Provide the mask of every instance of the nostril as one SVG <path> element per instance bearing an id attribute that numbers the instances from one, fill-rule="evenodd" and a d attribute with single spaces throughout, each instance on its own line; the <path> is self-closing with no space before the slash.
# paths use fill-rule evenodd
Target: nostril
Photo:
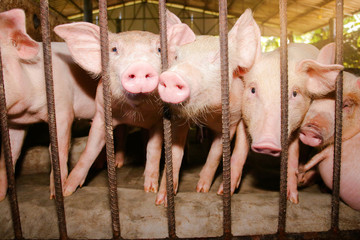
<path id="1" fill-rule="evenodd" d="M 129 77 L 129 78 L 134 79 L 135 77 L 135 75 L 134 74 L 130 74 Z"/>
<path id="2" fill-rule="evenodd" d="M 176 85 L 176 87 L 180 90 L 184 87 L 181 85 Z"/>
<path id="3" fill-rule="evenodd" d="M 162 82 L 159 84 L 166 88 L 167 87 L 165 83 L 163 82 Z"/>
<path id="4" fill-rule="evenodd" d="M 146 74 L 145 78 L 150 78 L 152 76 L 150 74 Z"/>

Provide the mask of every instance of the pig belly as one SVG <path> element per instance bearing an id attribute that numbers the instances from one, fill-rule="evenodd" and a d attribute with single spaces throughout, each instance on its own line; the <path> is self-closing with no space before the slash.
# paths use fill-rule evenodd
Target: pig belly
<path id="1" fill-rule="evenodd" d="M 343 144 L 343 150 L 341 164 L 340 187 L 340 198 L 347 204 L 351 207 L 357 210 L 360 210 L 360 163 L 357 151 L 352 151 L 348 149 L 345 141 Z M 333 163 L 333 157 L 331 157 L 326 159 L 319 164 L 319 171 L 322 178 L 325 183 L 328 187 L 332 189 Z M 359 148 L 360 144 L 357 144 Z"/>

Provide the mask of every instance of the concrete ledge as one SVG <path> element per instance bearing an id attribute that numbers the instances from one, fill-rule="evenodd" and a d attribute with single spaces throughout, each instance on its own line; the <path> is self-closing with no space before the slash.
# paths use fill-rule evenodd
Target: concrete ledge
<path id="1" fill-rule="evenodd" d="M 96 239 L 112 237 L 111 220 L 109 206 L 108 189 L 104 187 L 93 187 L 89 186 L 81 189 L 69 197 L 65 198 L 66 217 L 68 234 L 70 238 L 89 238 Z M 162 238 L 167 237 L 167 226 L 166 209 L 162 206 L 155 206 L 155 193 L 146 193 L 142 190 L 119 188 L 118 191 L 120 211 L 121 232 L 123 238 Z M 222 235 L 222 198 L 213 193 L 179 192 L 175 198 L 176 228 L 178 237 L 214 237 Z M 235 194 L 232 199 L 232 229 L 234 236 L 276 233 L 277 228 L 278 208 L 278 192 L 268 192 L 266 193 L 255 193 Z M 43 185 L 32 185 L 27 184 L 18 186 L 18 197 L 24 238 L 59 238 L 55 202 L 48 199 L 48 187 Z M 327 231 L 330 227 L 330 208 L 331 198 L 330 194 L 300 192 L 300 204 L 296 205 L 289 203 L 287 213 L 287 232 L 300 232 Z M 360 229 L 360 212 L 354 211 L 341 202 L 340 209 L 340 230 L 346 230 Z M 0 202 L 0 237 L 5 238 L 13 238 L 12 224 L 8 199 Z"/>

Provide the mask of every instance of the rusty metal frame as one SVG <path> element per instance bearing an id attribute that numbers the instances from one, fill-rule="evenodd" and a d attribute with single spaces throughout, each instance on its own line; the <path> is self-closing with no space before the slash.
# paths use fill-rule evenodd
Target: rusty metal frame
<path id="1" fill-rule="evenodd" d="M 177 238 L 176 234 L 175 223 L 176 225 L 175 216 L 175 210 L 174 193 L 173 178 L 172 155 L 172 149 L 171 151 L 172 143 L 171 115 L 170 108 L 164 103 L 164 115 L 163 119 L 164 135 L 164 146 L 165 158 L 166 178 L 167 208 L 168 226 L 168 230 L 169 238 L 173 239 Z M 168 67 L 167 37 L 166 18 L 166 0 L 159 0 L 159 14 L 160 36 L 160 48 L 162 49 L 161 54 L 162 71 L 165 71 Z"/>
<path id="2" fill-rule="evenodd" d="M 109 48 L 108 31 L 107 8 L 107 0 L 99 0 L 99 7 L 100 10 L 99 15 L 100 35 L 101 47 L 101 61 L 102 71 L 101 78 L 103 86 L 104 109 L 105 115 L 105 122 L 106 142 L 107 167 L 109 187 L 110 199 L 110 204 L 112 223 L 113 239 L 119 239 L 121 236 L 120 229 L 119 208 L 117 190 L 117 183 L 116 170 L 114 148 L 113 134 L 112 117 L 110 81 L 109 70 Z"/>
<path id="3" fill-rule="evenodd" d="M 63 196 L 62 191 L 61 175 L 60 170 L 59 157 L 57 135 L 55 108 L 54 92 L 53 75 L 52 68 L 51 45 L 50 33 L 49 12 L 49 5 L 48 0 L 41 0 L 40 3 L 42 39 L 43 41 L 44 68 L 47 100 L 48 116 L 49 132 L 50 136 L 51 156 L 52 165 L 55 188 L 55 196 L 59 230 L 60 235 L 60 239 L 64 240 L 68 239 L 66 225 L 65 213 Z"/>
<path id="4" fill-rule="evenodd" d="M 319 232 L 286 233 L 286 196 L 288 139 L 287 134 L 288 120 L 287 43 L 287 0 L 279 0 L 279 12 L 281 20 L 281 65 L 280 69 L 281 75 L 281 130 L 281 141 L 282 145 L 279 212 L 278 232 L 273 234 L 233 237 L 231 231 L 231 206 L 230 183 L 230 145 L 229 122 L 229 88 L 227 24 L 227 0 L 219 0 L 219 17 L 222 95 L 223 133 L 223 174 L 224 184 L 223 207 L 223 226 L 224 232 L 223 236 L 209 239 L 323 239 L 333 238 L 353 239 L 359 236 L 360 230 L 343 231 L 339 230 L 339 199 L 341 156 L 342 106 L 342 93 L 343 83 L 342 72 L 338 77 L 336 84 L 335 134 L 334 151 L 333 186 L 331 218 L 331 227 L 329 231 Z M 99 0 L 100 11 L 101 53 L 102 63 L 102 80 L 104 87 L 105 126 L 106 136 L 106 147 L 108 167 L 108 174 L 113 235 L 113 239 L 121 239 L 115 167 L 111 104 L 111 96 L 108 67 L 109 59 L 108 40 L 107 0 Z M 50 33 L 48 0 L 41 0 L 40 5 L 44 55 L 44 65 L 48 106 L 50 141 L 51 139 L 51 156 L 56 188 L 56 202 L 60 239 L 68 239 L 66 227 L 64 205 L 61 182 L 57 141 L 55 107 L 52 73 Z M 9 199 L 11 207 L 15 237 L 17 239 L 23 239 L 15 186 L 14 168 L 11 157 L 11 149 L 8 128 L 5 93 L 0 48 L 0 101 L 1 129 L 9 186 Z M 167 210 L 169 238 L 176 239 L 174 196 L 171 148 L 172 141 L 171 130 L 171 113 L 165 104 L 164 109 L 164 132 L 167 190 Z M 159 5 L 159 23 L 160 27 L 162 71 L 168 69 L 167 52 L 166 25 L 166 0 L 160 0 Z M 343 33 L 343 0 L 336 0 L 337 33 Z M 336 64 L 343 64 L 343 57 L 342 34 L 336 34 Z"/>
<path id="5" fill-rule="evenodd" d="M 288 157 L 288 148 L 289 144 L 288 135 L 288 66 L 287 43 L 287 0 L 279 0 L 279 12 L 281 21 L 280 24 L 280 59 L 281 93 L 281 148 L 280 177 L 280 188 L 279 205 L 278 226 L 278 230 L 279 238 L 283 238 L 285 234 L 286 230 L 286 218 L 287 196 L 287 179 Z"/>

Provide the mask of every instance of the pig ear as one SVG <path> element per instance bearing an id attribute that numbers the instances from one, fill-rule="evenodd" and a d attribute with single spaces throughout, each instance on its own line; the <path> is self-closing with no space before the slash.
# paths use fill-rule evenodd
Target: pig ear
<path id="1" fill-rule="evenodd" d="M 321 49 L 319 54 L 317 58 L 317 62 L 324 64 L 334 64 L 335 62 L 335 43 L 329 43 Z"/>
<path id="2" fill-rule="evenodd" d="M 74 60 L 84 69 L 97 75 L 101 73 L 101 58 L 100 35 L 100 30 L 98 26 L 90 23 L 82 22 L 77 23 L 73 23 L 60 25 L 54 28 L 55 33 L 65 40 L 71 53 Z"/>
<path id="3" fill-rule="evenodd" d="M 302 72 L 307 75 L 307 79 L 306 86 L 308 90 L 311 94 L 322 96 L 334 90 L 335 90 L 335 84 L 338 73 L 345 68 L 341 65 L 335 64 L 325 65 L 311 59 L 305 59 L 298 64 L 296 68 L 298 72 Z"/>
<path id="4" fill-rule="evenodd" d="M 173 47 L 180 46 L 195 41 L 196 37 L 194 32 L 192 31 L 188 25 L 181 23 L 180 24 L 176 24 L 172 26 L 167 29 L 167 38 L 168 44 L 170 48 Z"/>
<path id="5" fill-rule="evenodd" d="M 39 47 L 38 43 L 33 40 L 26 32 L 25 21 L 25 14 L 23 10 L 19 9 L 15 9 L 1 13 L 0 14 L 0 27 L 1 37 L 11 41 L 12 45 L 16 48 L 16 52 L 21 59 L 27 60 L 36 57 L 39 51 Z"/>
<path id="6" fill-rule="evenodd" d="M 180 24 L 182 23 L 180 19 L 173 13 L 167 9 L 166 10 L 166 19 L 167 29 L 168 29 L 172 26 L 176 24 Z"/>
<path id="7" fill-rule="evenodd" d="M 257 60 L 261 54 L 260 41 L 261 33 L 260 35 L 260 30 L 253 17 L 250 9 L 247 9 L 240 17 L 235 24 L 228 34 L 229 48 L 229 53 L 231 53 L 231 59 L 235 62 L 237 66 L 243 69 L 242 73 L 245 73 L 250 70 L 250 69 Z"/>

